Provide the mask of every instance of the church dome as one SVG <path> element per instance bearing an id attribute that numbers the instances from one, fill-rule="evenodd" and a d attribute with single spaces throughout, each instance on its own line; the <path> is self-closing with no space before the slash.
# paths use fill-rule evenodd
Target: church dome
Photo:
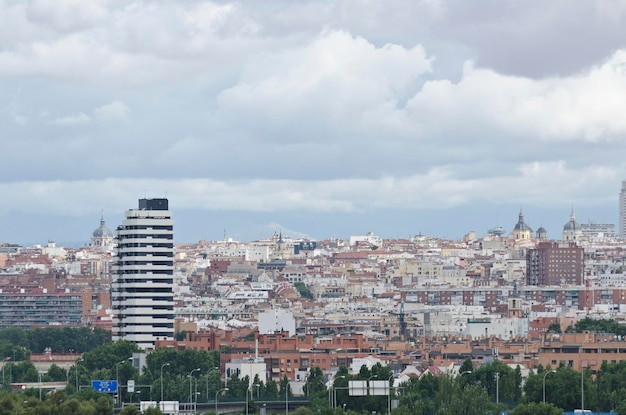
<path id="1" fill-rule="evenodd" d="M 108 229 L 105 223 L 103 216 L 101 217 L 100 226 L 95 230 L 94 230 L 92 234 L 92 238 L 113 238 L 114 236 L 112 232 Z"/>
<path id="2" fill-rule="evenodd" d="M 516 224 L 514 228 L 514 231 L 527 231 L 532 232 L 532 230 L 524 221 L 524 217 L 522 212 L 520 211 L 518 222 Z"/>
<path id="3" fill-rule="evenodd" d="M 570 216 L 570 220 L 563 226 L 563 231 L 566 232 L 571 232 L 575 231 L 580 230 L 580 227 L 578 223 L 575 218 L 575 217 L 573 210 Z"/>

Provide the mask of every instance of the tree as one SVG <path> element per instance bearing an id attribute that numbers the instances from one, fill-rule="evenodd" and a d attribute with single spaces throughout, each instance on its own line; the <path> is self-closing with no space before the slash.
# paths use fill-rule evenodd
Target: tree
<path id="1" fill-rule="evenodd" d="M 269 398 L 276 398 L 279 396 L 279 392 L 278 385 L 274 380 L 269 380 L 266 384 L 262 394 L 262 396 Z"/>
<path id="2" fill-rule="evenodd" d="M 139 415 L 140 413 L 137 407 L 133 404 L 130 405 L 125 407 L 119 412 L 119 415 Z"/>
<path id="3" fill-rule="evenodd" d="M 555 406 L 553 404 L 540 402 L 540 403 L 531 402 L 517 405 L 510 414 L 513 415 L 560 415 L 564 412 L 562 409 Z"/>
<path id="4" fill-rule="evenodd" d="M 55 364 L 52 364 L 48 370 L 48 371 L 42 380 L 47 381 L 65 381 L 68 379 L 68 375 L 66 370 L 61 368 Z"/>
<path id="5" fill-rule="evenodd" d="M 322 392 L 326 393 L 326 389 L 324 381 L 324 376 L 323 372 L 320 367 L 317 366 L 311 369 L 306 379 L 306 383 L 304 387 L 304 391 L 306 395 L 310 395 Z"/>
<path id="6" fill-rule="evenodd" d="M 492 400 L 516 402 L 521 398 L 521 370 L 515 370 L 498 360 L 482 366 L 471 373 L 486 389 Z"/>
<path id="7" fill-rule="evenodd" d="M 291 389 L 289 382 L 289 378 L 285 375 L 280 381 L 279 388 L 279 397 L 286 396 L 286 395 L 291 396 L 293 395 Z"/>
<path id="8" fill-rule="evenodd" d="M 580 407 L 581 387 L 581 373 L 566 367 L 559 367 L 554 374 L 549 375 L 545 377 L 546 393 L 546 402 L 551 403 L 560 408 L 569 411 Z M 524 390 L 525 394 L 524 399 L 525 403 L 535 402 L 536 403 L 541 402 L 543 398 L 543 383 L 545 370 L 536 374 L 531 374 L 524 385 Z M 590 378 L 590 374 L 585 374 L 584 385 L 585 383 L 585 402 L 590 403 L 595 397 L 595 393 Z"/>
<path id="9" fill-rule="evenodd" d="M 459 370 L 459 373 L 467 372 L 471 372 L 474 370 L 473 363 L 471 358 L 466 358 L 468 359 L 465 359 Z"/>
<path id="10" fill-rule="evenodd" d="M 439 379 L 439 390 L 436 395 L 435 400 L 435 408 L 438 415 L 456 415 L 460 414 L 471 415 L 483 415 L 492 409 L 492 405 L 484 387 L 476 384 L 470 385 L 462 389 L 459 383 L 450 377 L 442 375 Z"/>
<path id="11" fill-rule="evenodd" d="M 547 331 L 550 333 L 560 333 L 562 332 L 561 327 L 561 325 L 557 322 L 550 324 Z"/>
<path id="12" fill-rule="evenodd" d="M 144 411 L 144 415 L 162 415 L 162 411 L 157 407 L 153 406 L 151 406 Z"/>
<path id="13" fill-rule="evenodd" d="M 313 295 L 309 288 L 302 282 L 296 282 L 295 281 L 294 286 L 299 293 L 299 295 L 303 298 L 309 299 L 313 299 Z"/>
<path id="14" fill-rule="evenodd" d="M 612 319 L 594 319 L 586 317 L 575 323 L 574 327 L 574 331 L 578 333 L 586 331 L 594 331 L 604 333 L 608 333 L 622 336 L 626 336 L 626 326 L 622 325 L 616 321 Z"/>

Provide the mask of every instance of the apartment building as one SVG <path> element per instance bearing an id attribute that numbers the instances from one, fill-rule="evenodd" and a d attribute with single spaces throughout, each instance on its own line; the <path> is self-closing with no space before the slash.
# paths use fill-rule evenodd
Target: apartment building
<path id="1" fill-rule="evenodd" d="M 526 258 L 527 262 L 527 272 L 526 279 L 527 285 L 533 285 L 537 286 L 548 285 L 579 285 L 583 283 L 584 258 L 584 250 L 573 242 L 567 242 L 563 243 L 555 242 L 539 242 L 535 248 L 528 249 Z"/>
<path id="2" fill-rule="evenodd" d="M 83 296 L 79 293 L 59 290 L 38 289 L 40 288 L 23 289 L 8 290 L 4 289 L 0 293 L 0 328 L 17 327 L 26 329 L 37 327 L 53 325 L 78 326 L 82 323 Z"/>
<path id="3" fill-rule="evenodd" d="M 140 199 L 138 208 L 126 211 L 126 218 L 117 230 L 116 262 L 113 268 L 115 279 L 112 284 L 112 304 L 115 314 L 113 321 L 113 340 L 124 339 L 134 342 L 144 349 L 148 350 L 153 348 L 158 338 L 172 339 L 174 334 L 174 307 L 173 286 L 174 254 L 172 213 L 168 208 L 168 199 Z"/>

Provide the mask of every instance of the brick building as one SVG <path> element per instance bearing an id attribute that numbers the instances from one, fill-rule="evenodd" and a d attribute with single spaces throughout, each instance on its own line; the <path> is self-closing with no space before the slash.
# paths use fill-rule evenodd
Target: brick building
<path id="1" fill-rule="evenodd" d="M 541 286 L 542 285 L 579 285 L 583 283 L 584 258 L 584 252 L 583 248 L 578 246 L 574 243 L 544 242 L 540 242 L 536 247 L 527 251 L 527 285 Z"/>

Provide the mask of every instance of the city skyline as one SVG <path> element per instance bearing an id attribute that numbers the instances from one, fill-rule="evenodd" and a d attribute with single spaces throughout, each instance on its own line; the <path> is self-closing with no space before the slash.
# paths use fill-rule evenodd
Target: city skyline
<path id="1" fill-rule="evenodd" d="M 282 229 L 320 239 L 373 232 L 385 237 L 407 237 L 420 233 L 455 239 L 472 230 L 480 235 L 498 224 L 510 232 L 521 206 L 533 230 L 543 225 L 556 240 L 573 204 L 578 220 L 618 224 L 618 195 L 626 170 L 623 160 L 626 99 L 626 5 L 616 1 L 492 2 L 381 0 L 346 2 L 319 0 L 300 2 L 269 0 L 262 3 L 211 1 L 148 3 L 137 1 L 0 1 L 0 92 L 0 124 L 3 134 L 0 156 L 0 242 L 33 243 L 86 241 L 103 211 L 112 230 L 121 222 L 128 204 L 140 197 L 166 197 L 171 201 L 179 243 L 228 236 L 241 240 L 260 239 Z"/>
<path id="2" fill-rule="evenodd" d="M 275 233 L 282 233 L 285 237 L 319 240 L 334 238 L 346 240 L 351 236 L 364 234 L 371 232 L 385 239 L 402 238 L 407 239 L 420 234 L 445 239 L 456 240 L 473 231 L 479 237 L 487 235 L 489 230 L 498 226 L 503 228 L 506 236 L 510 234 L 518 220 L 520 208 L 509 207 L 505 215 L 500 213 L 492 215 L 478 208 L 475 212 L 463 207 L 457 211 L 449 210 L 434 212 L 433 215 L 439 215 L 439 221 L 431 223 L 424 219 L 416 218 L 412 211 L 400 216 L 396 211 L 386 216 L 383 221 L 377 222 L 370 215 L 368 223 L 361 220 L 366 216 L 348 215 L 335 222 L 324 222 L 329 216 L 310 217 L 305 221 L 307 225 L 300 227 L 289 226 L 295 221 L 301 221 L 302 217 L 293 218 L 287 216 L 280 222 L 270 217 L 264 218 L 251 215 L 242 221 L 238 215 L 230 216 L 223 216 L 215 223 L 217 216 L 206 216 L 201 212 L 189 215 L 184 210 L 178 211 L 170 199 L 176 229 L 174 236 L 174 243 L 195 243 L 201 240 L 214 241 L 230 238 L 237 241 L 243 242 L 270 238 Z M 39 238 L 25 238 L 21 240 L 0 240 L 0 242 L 18 243 L 23 245 L 44 244 L 50 240 L 67 247 L 79 247 L 88 245 L 91 234 L 98 226 L 102 216 L 108 228 L 113 231 L 123 222 L 123 211 L 114 214 L 98 213 L 96 221 L 96 215 L 80 218 L 80 222 L 74 220 L 74 226 L 82 226 L 82 229 L 72 230 L 69 234 L 64 222 L 55 223 L 58 233 L 47 233 Z M 539 227 L 546 228 L 549 240 L 561 240 L 564 225 L 569 221 L 572 207 L 567 208 L 547 210 L 522 207 L 526 223 L 536 232 Z M 589 216 L 596 211 L 580 210 L 573 208 L 578 223 L 607 223 L 615 225 L 615 231 L 618 231 L 617 221 L 598 220 L 599 215 Z M 465 218 L 475 219 L 473 223 L 464 223 Z M 546 220 L 538 220 L 540 211 Z M 16 231 L 21 226 L 18 222 L 14 224 Z M 35 232 L 40 232 L 39 227 L 34 227 Z M 219 228 L 219 222 L 225 225 Z M 440 226 L 439 222 L 448 224 Z"/>

